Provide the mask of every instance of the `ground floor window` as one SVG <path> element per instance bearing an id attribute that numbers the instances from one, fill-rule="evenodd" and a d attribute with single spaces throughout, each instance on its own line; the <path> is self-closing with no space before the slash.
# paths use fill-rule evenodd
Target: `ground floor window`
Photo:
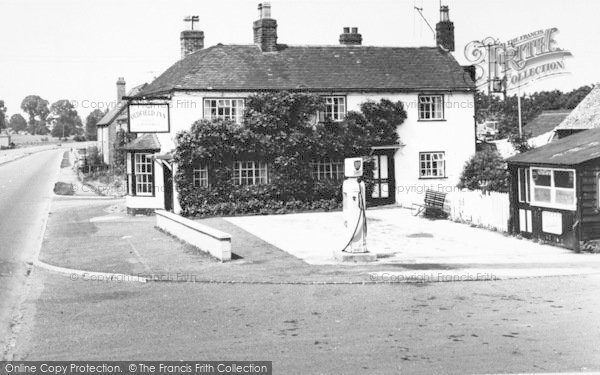
<path id="1" fill-rule="evenodd" d="M 529 168 L 518 168 L 518 192 L 519 202 L 529 203 L 530 199 Z"/>
<path id="2" fill-rule="evenodd" d="M 530 170 L 532 187 L 531 188 L 531 204 L 540 206 L 551 207 L 575 210 L 576 206 L 575 181 L 575 170 L 565 169 L 544 168 L 532 167 Z"/>
<path id="3" fill-rule="evenodd" d="M 132 159 L 132 166 L 130 165 L 128 159 L 128 170 L 130 186 L 129 190 L 132 195 L 146 196 L 150 196 L 154 194 L 153 185 L 154 187 L 154 172 L 152 154 L 144 153 L 134 153 Z"/>
<path id="4" fill-rule="evenodd" d="M 441 178 L 445 177 L 445 152 L 421 152 L 419 155 L 420 178 Z"/>
<path id="5" fill-rule="evenodd" d="M 233 167 L 233 183 L 236 185 L 255 185 L 268 183 L 268 173 L 267 164 L 263 162 L 251 161 L 235 161 Z"/>
<path id="6" fill-rule="evenodd" d="M 312 177 L 317 180 L 340 180 L 344 178 L 344 163 L 341 161 L 336 161 L 325 160 L 321 161 L 315 162 L 310 163 Z"/>
<path id="7" fill-rule="evenodd" d="M 208 174 L 208 167 L 206 166 L 198 166 L 193 169 L 193 186 L 196 187 L 208 187 L 209 185 Z"/>

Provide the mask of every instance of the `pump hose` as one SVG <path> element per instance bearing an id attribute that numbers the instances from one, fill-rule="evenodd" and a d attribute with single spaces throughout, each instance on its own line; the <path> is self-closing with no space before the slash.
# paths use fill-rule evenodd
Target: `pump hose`
<path id="1" fill-rule="evenodd" d="M 363 228 L 366 238 L 367 232 L 366 213 L 366 209 L 363 202 L 363 198 L 362 187 L 361 188 L 359 184 L 359 194 L 358 194 L 360 214 L 359 214 L 357 222 L 352 234 L 349 240 L 346 245 L 342 248 L 342 252 L 345 252 L 345 250 L 352 242 L 352 241 L 358 230 L 361 220 L 362 218 L 363 224 Z"/>

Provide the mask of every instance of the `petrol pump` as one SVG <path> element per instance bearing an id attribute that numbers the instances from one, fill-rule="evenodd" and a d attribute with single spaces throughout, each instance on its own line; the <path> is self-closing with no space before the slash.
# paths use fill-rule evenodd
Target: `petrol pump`
<path id="1" fill-rule="evenodd" d="M 367 253 L 366 237 L 367 233 L 366 208 L 366 195 L 365 184 L 362 180 L 363 174 L 363 158 L 346 158 L 344 162 L 345 179 L 343 183 L 343 214 L 344 224 L 346 228 L 347 237 L 349 240 L 343 251 L 351 253 Z"/>

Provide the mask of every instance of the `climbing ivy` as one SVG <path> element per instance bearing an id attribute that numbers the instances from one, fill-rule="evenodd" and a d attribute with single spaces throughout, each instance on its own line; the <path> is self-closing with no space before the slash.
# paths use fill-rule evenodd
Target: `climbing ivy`
<path id="1" fill-rule="evenodd" d="M 303 210 L 328 210 L 340 208 L 342 180 L 315 180 L 311 175 L 310 162 L 322 160 L 342 160 L 346 157 L 369 155 L 372 146 L 398 144 L 397 127 L 406 119 L 406 113 L 401 102 L 394 103 L 388 100 L 377 102 L 365 102 L 360 107 L 360 112 L 349 112 L 343 122 L 316 121 L 316 113 L 324 109 L 323 98 L 314 94 L 282 92 L 256 94 L 247 98 L 242 125 L 222 120 L 200 120 L 195 122 L 189 131 L 179 132 L 176 136 L 175 162 L 179 165 L 175 179 L 184 215 L 227 215 L 253 213 L 280 213 Z M 269 183 L 260 185 L 240 186 L 231 183 L 233 162 L 238 160 L 250 160 L 268 163 Z M 208 166 L 210 187 L 193 187 L 193 169 L 200 166 Z"/>

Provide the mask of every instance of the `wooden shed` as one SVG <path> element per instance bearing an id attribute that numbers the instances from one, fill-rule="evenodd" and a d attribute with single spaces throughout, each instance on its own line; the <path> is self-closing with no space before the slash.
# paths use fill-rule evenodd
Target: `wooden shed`
<path id="1" fill-rule="evenodd" d="M 525 237 L 538 239 L 559 244 L 579 251 L 581 243 L 600 238 L 600 128 L 581 132 L 507 159 L 510 175 L 511 229 L 512 233 L 519 233 Z"/>

